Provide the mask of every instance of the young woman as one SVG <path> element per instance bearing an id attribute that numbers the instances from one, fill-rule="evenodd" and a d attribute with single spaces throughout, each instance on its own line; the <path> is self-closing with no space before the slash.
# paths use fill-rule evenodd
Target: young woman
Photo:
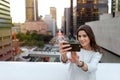
<path id="1" fill-rule="evenodd" d="M 100 48 L 96 43 L 94 34 L 90 26 L 86 25 L 83 25 L 79 27 L 77 33 L 77 38 L 82 48 L 81 48 L 80 52 L 72 52 L 74 51 L 69 52 L 69 51 L 71 48 L 69 44 L 63 45 L 63 43 L 69 43 L 65 41 L 64 41 L 60 43 L 60 48 L 59 48 L 61 55 L 61 60 L 63 63 L 67 63 L 69 62 L 70 64 L 68 74 L 68 80 L 96 80 L 96 76 L 95 73 L 97 69 L 97 65 L 99 62 L 102 56 L 102 53 L 100 53 Z M 64 48 L 67 47 L 69 48 Z"/>

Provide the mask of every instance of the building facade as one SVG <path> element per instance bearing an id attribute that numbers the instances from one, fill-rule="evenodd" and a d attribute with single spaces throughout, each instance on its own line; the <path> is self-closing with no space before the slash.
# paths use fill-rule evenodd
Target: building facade
<path id="1" fill-rule="evenodd" d="M 98 11 L 99 15 L 106 14 L 104 13 L 108 13 L 108 0 L 98 0 Z"/>
<path id="2" fill-rule="evenodd" d="M 25 1 L 26 5 L 26 21 L 34 21 L 38 20 L 38 1 L 36 0 L 25 0 L 26 2 Z"/>
<path id="3" fill-rule="evenodd" d="M 112 16 L 115 17 L 120 15 L 120 0 L 112 0 L 111 3 L 111 8 Z"/>
<path id="4" fill-rule="evenodd" d="M 21 25 L 21 32 L 23 33 L 27 33 L 28 31 L 31 32 L 37 32 L 39 34 L 48 34 L 48 25 L 43 21 L 33 21 L 31 22 L 26 22 Z"/>
<path id="5" fill-rule="evenodd" d="M 120 0 L 118 0 L 118 11 L 120 11 Z"/>
<path id="6" fill-rule="evenodd" d="M 94 21 L 99 19 L 98 6 L 98 0 L 77 0 L 77 13 L 76 11 L 77 19 L 77 28 L 81 25 L 85 24 L 85 22 L 87 22 Z"/>
<path id="7" fill-rule="evenodd" d="M 71 8 L 70 6 L 71 10 L 71 13 L 70 11 L 71 15 L 70 17 L 71 19 L 70 24 L 71 22 L 70 27 L 70 33 L 74 35 L 75 33 L 76 35 L 76 31 L 79 26 L 85 24 L 87 22 L 89 22 L 99 20 L 100 15 L 106 13 L 108 13 L 108 0 L 71 0 L 70 4 Z"/>
<path id="8" fill-rule="evenodd" d="M 45 22 L 48 26 L 48 31 L 51 35 L 55 36 L 56 32 L 56 25 L 55 21 L 52 17 L 52 15 L 45 15 L 44 20 Z"/>
<path id="9" fill-rule="evenodd" d="M 70 8 L 65 8 L 64 11 L 64 20 L 63 18 L 64 22 L 64 27 L 62 27 L 63 30 L 65 35 L 69 35 L 70 31 L 70 24 L 71 16 L 70 18 L 71 15 Z"/>
<path id="10" fill-rule="evenodd" d="M 50 7 L 50 15 L 52 16 L 53 20 L 53 30 L 52 33 L 53 31 L 53 36 L 55 36 L 57 29 L 57 11 L 56 7 Z"/>
<path id="11" fill-rule="evenodd" d="M 111 10 L 113 17 L 115 17 L 116 5 L 116 0 L 112 0 L 112 2 L 111 6 L 112 6 Z"/>
<path id="12" fill-rule="evenodd" d="M 10 15 L 10 4 L 9 0 L 0 0 L 0 61 L 8 61 L 13 60 L 13 56 L 12 45 L 12 31 L 11 33 L 12 21 Z"/>
<path id="13" fill-rule="evenodd" d="M 120 0 L 116 0 L 116 11 L 120 11 Z"/>
<path id="14" fill-rule="evenodd" d="M 50 7 L 50 15 L 51 13 L 53 20 L 54 18 L 56 22 L 57 17 L 55 16 L 57 16 L 56 12 L 56 8 L 54 7 Z"/>

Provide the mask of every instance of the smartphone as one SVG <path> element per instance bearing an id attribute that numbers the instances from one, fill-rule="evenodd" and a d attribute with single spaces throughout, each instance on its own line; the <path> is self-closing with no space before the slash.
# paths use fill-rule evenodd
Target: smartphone
<path id="1" fill-rule="evenodd" d="M 80 51 L 81 47 L 80 44 L 72 43 L 63 43 L 63 45 L 68 44 L 70 44 L 70 47 L 72 47 L 72 49 L 68 51 Z M 64 47 L 67 48 L 69 47 Z"/>

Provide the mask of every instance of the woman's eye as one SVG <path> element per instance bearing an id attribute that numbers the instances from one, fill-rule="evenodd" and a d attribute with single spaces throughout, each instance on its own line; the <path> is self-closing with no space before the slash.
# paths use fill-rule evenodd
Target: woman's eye
<path id="1" fill-rule="evenodd" d="M 83 35 L 83 37 L 87 37 L 87 35 Z"/>
<path id="2" fill-rule="evenodd" d="M 78 35 L 78 37 L 81 37 L 81 35 Z"/>

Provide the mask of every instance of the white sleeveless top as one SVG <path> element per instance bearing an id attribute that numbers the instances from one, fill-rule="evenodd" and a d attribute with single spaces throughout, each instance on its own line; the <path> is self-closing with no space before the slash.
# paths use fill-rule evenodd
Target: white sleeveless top
<path id="1" fill-rule="evenodd" d="M 95 73 L 97 69 L 97 65 L 99 62 L 102 56 L 103 55 L 98 52 L 90 51 L 82 49 L 81 50 L 80 52 L 77 52 L 77 56 L 78 55 L 80 60 L 83 61 L 85 62 L 83 63 L 86 63 L 88 67 L 88 71 L 86 72 L 84 71 L 79 67 L 75 64 L 73 63 L 69 63 L 69 67 L 68 74 L 67 78 L 69 78 L 66 80 L 96 80 L 96 73 Z M 70 58 L 71 54 L 69 53 L 68 52 L 67 57 Z"/>

